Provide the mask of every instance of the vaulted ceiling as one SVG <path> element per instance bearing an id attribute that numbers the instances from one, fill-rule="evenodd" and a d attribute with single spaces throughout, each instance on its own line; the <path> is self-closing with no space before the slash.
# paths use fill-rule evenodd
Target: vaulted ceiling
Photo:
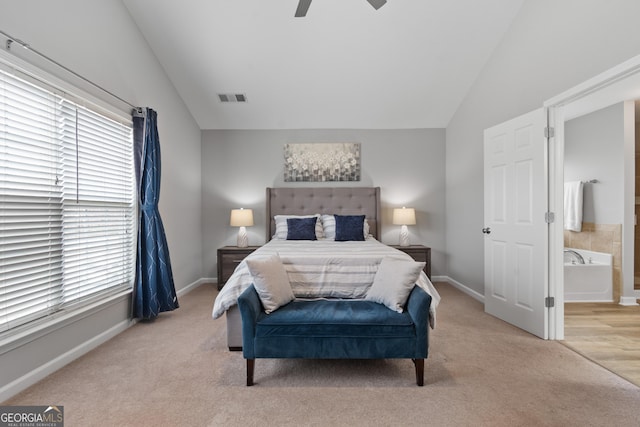
<path id="1" fill-rule="evenodd" d="M 299 0 L 122 0 L 201 129 L 382 129 L 446 127 L 494 49 L 498 45 L 524 0 L 390 0 L 377 11 L 366 0 L 313 0 L 305 18 L 293 17 Z M 247 103 L 221 102 L 218 94 L 246 94 Z"/>

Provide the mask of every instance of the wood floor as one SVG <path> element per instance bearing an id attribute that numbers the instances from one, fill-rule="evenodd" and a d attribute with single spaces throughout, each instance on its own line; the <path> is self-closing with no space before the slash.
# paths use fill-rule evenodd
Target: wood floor
<path id="1" fill-rule="evenodd" d="M 640 387 L 640 306 L 623 306 L 612 303 L 566 303 L 565 308 L 565 339 L 563 343 L 570 348 Z"/>

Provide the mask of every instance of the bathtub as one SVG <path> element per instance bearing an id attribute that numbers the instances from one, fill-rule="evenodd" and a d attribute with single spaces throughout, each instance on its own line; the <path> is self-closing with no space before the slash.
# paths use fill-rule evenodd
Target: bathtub
<path id="1" fill-rule="evenodd" d="M 570 248 L 565 248 L 578 252 L 584 258 L 585 264 L 579 264 L 577 260 L 572 254 L 564 253 L 564 292 L 565 302 L 613 302 L 612 271 L 612 255 L 610 254 Z"/>

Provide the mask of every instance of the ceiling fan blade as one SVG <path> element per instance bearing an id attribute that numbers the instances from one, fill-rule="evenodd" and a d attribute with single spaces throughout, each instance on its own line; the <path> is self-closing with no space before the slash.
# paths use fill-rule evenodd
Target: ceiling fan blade
<path id="1" fill-rule="evenodd" d="M 310 6 L 311 2 L 311 0 L 299 0 L 298 6 L 295 13 L 295 17 L 305 17 Z"/>
<path id="2" fill-rule="evenodd" d="M 367 0 L 369 4 L 377 10 L 385 4 L 386 4 L 387 1 L 385 0 Z"/>

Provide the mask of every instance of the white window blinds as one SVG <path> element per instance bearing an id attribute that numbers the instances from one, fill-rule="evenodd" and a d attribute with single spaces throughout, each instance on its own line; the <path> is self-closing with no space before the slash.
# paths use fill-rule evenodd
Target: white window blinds
<path id="1" fill-rule="evenodd" d="M 133 241 L 134 227 L 133 154 L 132 129 L 103 117 L 94 112 L 62 99 L 58 104 L 60 121 L 59 128 L 62 149 L 63 189 L 63 252 L 64 302 L 69 305 L 97 293 L 132 284 L 134 271 L 131 261 L 135 257 Z"/>
<path id="2" fill-rule="evenodd" d="M 132 155 L 132 130 L 130 125 L 121 124 L 84 107 L 79 106 L 59 95 L 0 70 L 0 333 L 78 303 L 89 302 L 132 286 L 135 270 L 135 196 Z"/>
<path id="3" fill-rule="evenodd" d="M 56 311 L 61 296 L 62 262 L 62 196 L 60 186 L 55 183 L 60 172 L 55 139 L 56 124 L 55 117 L 55 101 L 52 94 L 10 76 L 0 75 L 0 331 L 10 328 Z"/>

